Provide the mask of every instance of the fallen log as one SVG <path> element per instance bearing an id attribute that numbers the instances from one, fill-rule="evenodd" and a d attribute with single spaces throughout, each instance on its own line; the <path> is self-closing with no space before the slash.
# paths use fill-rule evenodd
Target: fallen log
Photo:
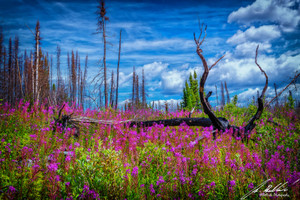
<path id="1" fill-rule="evenodd" d="M 203 118 L 183 118 L 169 119 L 161 120 L 143 121 L 132 121 L 129 123 L 129 127 L 133 127 L 135 125 L 138 127 L 148 127 L 153 126 L 156 124 L 160 125 L 161 124 L 165 126 L 179 126 L 184 123 L 189 126 L 196 126 L 209 127 L 213 125 L 211 120 L 209 118 L 205 118 L 201 117 Z M 219 120 L 227 120 L 224 118 L 220 117 Z"/>

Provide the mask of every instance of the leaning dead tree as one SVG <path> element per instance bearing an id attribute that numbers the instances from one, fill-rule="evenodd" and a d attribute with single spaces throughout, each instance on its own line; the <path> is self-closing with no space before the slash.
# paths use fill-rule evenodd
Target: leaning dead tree
<path id="1" fill-rule="evenodd" d="M 264 96 L 267 89 L 268 83 L 268 77 L 264 70 L 260 66 L 257 61 L 258 50 L 259 46 L 257 46 L 255 58 L 255 62 L 259 69 L 265 76 L 266 80 L 264 88 L 261 94 L 258 98 L 258 106 L 257 110 L 255 114 L 248 122 L 246 126 L 241 128 L 234 125 L 230 125 L 228 120 L 224 118 L 216 116 L 212 110 L 207 98 L 211 95 L 211 92 L 208 93 L 207 97 L 204 96 L 204 87 L 208 76 L 210 71 L 225 55 L 218 59 L 213 65 L 209 67 L 203 54 L 203 50 L 201 48 L 206 36 L 206 26 L 204 30 L 205 34 L 203 38 L 201 38 L 203 31 L 203 24 L 200 29 L 200 33 L 197 39 L 194 33 L 194 39 L 196 46 L 196 51 L 202 62 L 204 69 L 200 83 L 199 91 L 200 95 L 200 99 L 204 113 L 210 118 L 187 118 L 166 120 L 150 121 L 140 121 L 138 122 L 134 121 L 130 123 L 130 126 L 136 125 L 137 126 L 146 126 L 150 125 L 151 126 L 156 123 L 171 126 L 176 126 L 184 122 L 190 126 L 202 126 L 206 127 L 209 126 L 213 126 L 214 132 L 214 138 L 216 131 L 225 131 L 231 129 L 240 137 L 243 132 L 245 136 L 249 134 L 255 127 L 255 123 L 254 122 L 260 118 L 264 108 L 263 101 Z"/>
<path id="2" fill-rule="evenodd" d="M 204 93 L 204 89 L 206 81 L 210 71 L 225 55 L 219 58 L 214 64 L 209 67 L 203 54 L 203 50 L 201 48 L 206 36 L 206 26 L 204 31 L 205 33 L 204 37 L 201 38 L 203 31 L 203 24 L 200 30 L 200 34 L 197 39 L 194 33 L 194 39 L 196 46 L 196 51 L 203 64 L 204 70 L 202 77 L 200 81 L 200 85 L 199 89 L 200 99 L 204 113 L 209 117 L 207 118 L 191 118 L 191 112 L 188 118 L 170 119 L 163 120 L 145 121 L 138 121 L 134 119 L 116 122 L 111 120 L 101 120 L 93 119 L 85 117 L 73 117 L 71 113 L 71 115 L 61 115 L 62 107 L 59 112 L 58 118 L 55 118 L 55 124 L 54 129 L 56 129 L 56 124 L 60 124 L 66 128 L 68 123 L 76 128 L 76 123 L 82 122 L 89 123 L 93 123 L 110 125 L 126 123 L 130 127 L 136 126 L 137 127 L 143 127 L 152 126 L 156 124 L 161 124 L 165 126 L 178 126 L 183 123 L 187 124 L 189 126 L 197 126 L 208 127 L 212 126 L 214 130 L 213 133 L 214 139 L 217 132 L 223 132 L 230 129 L 233 129 L 233 134 L 240 136 L 244 133 L 244 138 L 256 127 L 255 121 L 260 118 L 264 108 L 263 100 L 268 84 L 268 77 L 264 70 L 260 66 L 257 61 L 258 50 L 259 46 L 256 47 L 255 62 L 260 70 L 264 75 L 266 79 L 265 85 L 261 94 L 258 98 L 258 106 L 257 110 L 255 114 L 248 122 L 246 126 L 242 127 L 238 127 L 234 125 L 229 124 L 229 121 L 225 118 L 221 117 L 217 117 L 212 110 L 208 100 L 212 93 L 211 90 L 205 98 Z M 195 142 L 200 140 L 203 138 L 199 137 Z"/>
<path id="3" fill-rule="evenodd" d="M 292 84 L 296 82 L 296 80 L 300 77 L 300 73 L 296 72 L 294 77 L 292 81 L 284 88 L 277 94 L 275 83 L 274 82 L 275 92 L 276 96 L 271 99 L 265 106 L 265 107 L 270 106 L 271 102 L 272 103 L 276 98 L 277 100 L 277 105 L 278 103 L 278 99 L 277 99 L 285 90 Z"/>

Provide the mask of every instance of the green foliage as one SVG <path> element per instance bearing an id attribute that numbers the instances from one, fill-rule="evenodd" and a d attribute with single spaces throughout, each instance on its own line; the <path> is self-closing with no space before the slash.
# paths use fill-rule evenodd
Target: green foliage
<path id="1" fill-rule="evenodd" d="M 181 103 L 181 107 L 186 110 L 190 110 L 193 108 L 197 109 L 201 109 L 201 105 L 199 92 L 199 88 L 196 71 L 194 71 L 194 75 L 190 74 L 189 79 L 189 84 L 186 80 L 185 84 L 185 88 L 183 90 L 183 102 Z"/>
<path id="2" fill-rule="evenodd" d="M 164 127 L 160 125 L 136 130 L 123 124 L 105 125 L 79 124 L 83 127 L 78 138 L 70 135 L 73 131 L 70 127 L 66 130 L 52 131 L 52 118 L 57 113 L 51 113 L 44 107 L 38 107 L 34 104 L 33 109 L 22 105 L 14 109 L 1 106 L 0 135 L 0 199 L 97 199 L 90 197 L 82 197 L 87 186 L 91 193 L 96 192 L 100 199 L 226 199 L 239 199 L 252 190 L 249 185 L 256 187 L 268 179 L 275 177 L 274 186 L 289 181 L 294 171 L 299 172 L 299 135 L 300 126 L 293 110 L 283 107 L 270 110 L 265 109 L 260 119 L 256 121 L 256 128 L 252 131 L 249 141 L 245 142 L 233 137 L 231 132 L 218 134 L 217 139 L 213 141 L 210 129 L 201 127 L 190 127 L 183 125 L 176 127 Z M 112 110 L 104 111 L 89 111 L 84 114 L 89 117 L 108 120 L 113 119 L 123 121 L 137 116 L 146 119 L 167 119 L 186 116 L 188 112 L 182 111 L 174 113 L 159 112 L 151 110 L 120 112 Z M 228 119 L 232 125 L 243 126 L 256 113 L 257 107 L 253 105 L 241 108 L 236 106 L 234 102 L 225 106 L 223 110 L 214 111 L 217 116 L 222 116 Z M 291 199 L 298 199 L 300 194 L 298 188 L 287 186 Z M 63 112 L 73 112 L 77 115 L 82 115 L 82 111 L 67 107 Z M 205 118 L 205 114 L 196 111 L 195 116 Z M 259 199 L 259 194 L 255 193 L 248 199 Z M 201 135 L 205 138 L 194 144 L 195 139 Z M 14 187 L 17 192 L 8 191 L 10 186 Z M 234 185 L 229 188 L 229 181 L 234 181 Z M 270 119 L 277 123 L 269 123 Z"/>
<path id="3" fill-rule="evenodd" d="M 294 109 L 295 101 L 292 96 L 291 91 L 287 99 L 288 100 L 285 106 L 291 109 Z"/>
<path id="4" fill-rule="evenodd" d="M 238 97 L 236 94 L 233 99 L 233 103 L 232 101 L 233 105 L 237 106 L 235 105 L 237 105 Z"/>

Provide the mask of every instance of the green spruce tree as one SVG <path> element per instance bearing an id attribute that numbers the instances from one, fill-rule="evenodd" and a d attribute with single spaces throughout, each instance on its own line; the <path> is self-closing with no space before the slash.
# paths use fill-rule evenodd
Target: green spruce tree
<path id="1" fill-rule="evenodd" d="M 190 110 L 193 108 L 197 109 L 201 109 L 201 105 L 199 91 L 199 87 L 198 83 L 197 76 L 196 72 L 194 70 L 194 75 L 190 74 L 189 79 L 189 84 L 186 80 L 185 84 L 185 88 L 183 90 L 183 100 L 181 104 L 181 108 L 188 110 Z"/>

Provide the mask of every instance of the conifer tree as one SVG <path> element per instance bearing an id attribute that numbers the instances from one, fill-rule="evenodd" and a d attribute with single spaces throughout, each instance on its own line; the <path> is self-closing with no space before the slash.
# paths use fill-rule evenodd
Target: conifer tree
<path id="1" fill-rule="evenodd" d="M 184 109 L 190 110 L 193 108 L 197 109 L 201 109 L 201 106 L 199 92 L 199 87 L 197 79 L 197 75 L 195 71 L 194 70 L 194 75 L 190 74 L 189 79 L 189 85 L 187 81 L 185 83 L 185 87 L 183 90 L 183 102 L 181 103 L 181 107 Z"/>

